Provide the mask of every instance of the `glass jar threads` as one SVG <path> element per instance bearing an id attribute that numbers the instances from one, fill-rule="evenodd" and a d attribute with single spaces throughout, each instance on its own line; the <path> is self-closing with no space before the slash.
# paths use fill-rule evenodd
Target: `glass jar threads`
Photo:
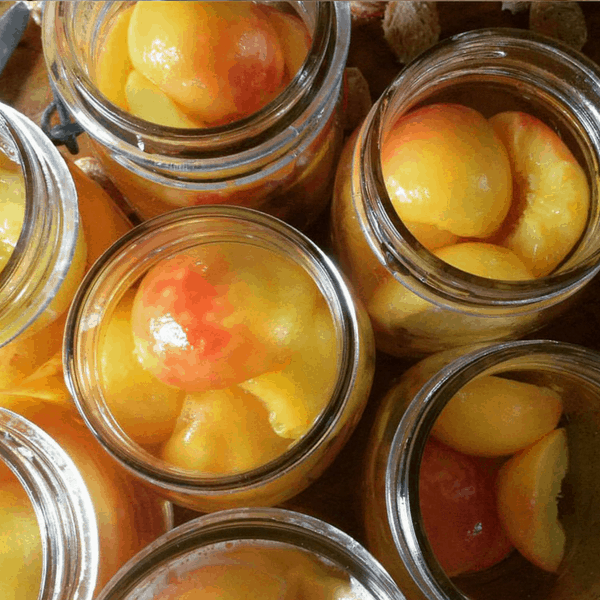
<path id="1" fill-rule="evenodd" d="M 173 43 L 185 45 L 184 36 L 177 33 L 177 18 L 183 31 L 197 26 L 199 34 L 193 39 L 206 41 L 206 52 L 196 52 L 195 46 L 176 48 L 177 64 L 147 69 L 135 57 L 150 56 L 135 32 L 138 21 L 152 23 L 152 16 L 137 14 L 151 6 L 141 2 L 139 9 L 126 2 L 68 2 L 49 5 L 44 17 L 43 42 L 49 72 L 55 87 L 73 115 L 89 135 L 106 171 L 143 219 L 177 208 L 200 204 L 236 204 L 258 209 L 279 217 L 303 229 L 313 222 L 328 204 L 342 134 L 339 119 L 344 68 L 349 45 L 350 11 L 344 3 L 289 2 L 274 8 L 272 3 L 257 3 L 171 4 L 167 16 L 156 15 L 162 34 L 173 29 Z M 172 114 L 185 104 L 225 106 L 242 60 L 223 67 L 224 73 L 214 72 L 199 58 L 215 54 L 215 63 L 237 48 L 248 49 L 243 36 L 256 36 L 257 26 L 251 24 L 264 11 L 281 13 L 304 33 L 280 37 L 283 41 L 309 38 L 313 42 L 276 50 L 296 62 L 286 87 L 257 111 L 234 118 L 197 124 L 180 122 L 167 125 L 148 122 L 146 108 L 158 105 L 155 100 L 142 101 L 142 118 L 131 113 L 144 93 L 155 84 L 161 86 L 168 72 L 187 72 L 188 60 L 201 60 L 192 70 L 196 73 L 207 68 L 206 79 L 220 81 L 223 88 L 194 98 L 167 98 L 170 108 L 163 113 Z M 117 96 L 129 95 L 129 102 L 110 99 L 98 89 L 102 71 L 130 73 L 133 64 L 155 80 L 146 84 L 127 82 Z M 199 85 L 194 77 L 188 81 L 183 75 L 173 85 L 165 83 L 157 92 L 164 102 L 163 92 L 190 91 Z M 231 18 L 238 29 L 246 24 L 248 31 L 227 35 L 214 30 L 224 18 Z M 128 54 L 132 55 L 128 64 L 103 67 L 103 61 Z M 262 48 L 273 23 L 264 23 L 264 14 L 261 21 L 264 32 L 256 46 Z M 254 78 L 241 76 L 240 90 L 248 87 L 243 82 Z M 169 43 L 161 38 L 157 45 Z"/>
<path id="2" fill-rule="evenodd" d="M 334 246 L 342 264 L 369 310 L 380 350 L 399 356 L 418 356 L 456 346 L 518 337 L 538 328 L 571 305 L 570 301 L 598 271 L 598 174 L 599 136 L 597 113 L 599 73 L 596 64 L 559 43 L 521 31 L 496 29 L 468 32 L 443 41 L 407 66 L 383 95 L 345 151 L 338 170 L 332 220 Z M 572 234 L 564 247 L 563 233 Z M 564 183 L 551 179 L 558 172 Z M 543 260 L 535 253 L 544 248 Z"/>
<path id="3" fill-rule="evenodd" d="M 111 248 L 89 273 L 72 306 L 65 337 L 65 372 L 67 383 L 83 417 L 106 449 L 124 465 L 172 501 L 205 512 L 227 507 L 276 504 L 300 492 L 316 478 L 334 458 L 354 428 L 367 400 L 374 370 L 374 347 L 368 318 L 329 259 L 307 238 L 279 220 L 246 208 L 214 206 L 182 209 L 143 223 Z"/>

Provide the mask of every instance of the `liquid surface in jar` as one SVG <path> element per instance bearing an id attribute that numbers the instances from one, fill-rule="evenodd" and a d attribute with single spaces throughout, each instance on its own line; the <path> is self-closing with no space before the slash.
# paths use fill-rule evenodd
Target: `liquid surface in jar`
<path id="1" fill-rule="evenodd" d="M 363 600 L 369 597 L 347 574 L 306 551 L 288 545 L 257 541 L 240 541 L 218 546 L 204 554 L 198 567 L 180 574 L 171 573 L 169 577 L 170 584 L 151 597 L 157 600 L 195 599 L 202 600 L 236 600 L 240 598 L 251 600 L 295 600 L 299 598 L 310 598 L 314 600 Z"/>
<path id="2" fill-rule="evenodd" d="M 0 597 L 6 600 L 37 600 L 40 589 L 43 565 L 42 542 L 37 518 L 27 493 L 19 481 L 5 463 L 0 462 L 0 556 L 2 556 L 2 568 L 0 572 Z"/>
<path id="3" fill-rule="evenodd" d="M 166 530 L 166 518 L 162 502 L 126 474 L 100 446 L 73 407 L 24 395 L 9 395 L 0 393 L 0 406 L 18 413 L 44 430 L 68 453 L 81 474 L 94 505 L 99 534 L 100 558 L 97 590 L 101 589 L 124 563 Z M 31 535 L 21 543 L 27 543 L 27 558 L 15 572 L 26 574 L 31 564 L 35 566 L 42 556 L 41 540 Z M 23 525 L 36 519 L 30 502 L 23 510 Z M 40 580 L 37 576 L 37 588 L 32 585 L 32 598 L 37 598 Z M 26 580 L 33 582 L 37 567 L 31 573 Z"/>
<path id="4" fill-rule="evenodd" d="M 109 100 L 124 110 L 144 120 L 171 127 L 194 128 L 221 125 L 249 116 L 270 102 L 288 85 L 303 63 L 311 42 L 306 26 L 296 14 L 282 11 L 270 5 L 251 2 L 170 2 L 167 6 L 159 2 L 138 2 L 115 16 L 102 44 L 95 70 L 95 79 L 99 89 Z"/>
<path id="5" fill-rule="evenodd" d="M 468 383 L 449 401 L 436 421 L 421 464 L 421 507 L 425 529 L 435 555 L 449 576 L 484 570 L 501 562 L 515 547 L 526 560 L 545 572 L 556 573 L 565 552 L 565 533 L 559 518 L 558 501 L 562 483 L 568 469 L 567 431 L 559 425 L 564 405 L 560 395 L 551 388 L 500 376 L 483 376 Z M 447 519 L 451 512 L 456 518 Z"/>
<path id="6" fill-rule="evenodd" d="M 272 251 L 244 243 L 226 242 L 201 245 L 162 260 L 142 276 L 138 284 L 124 294 L 104 329 L 99 349 L 104 401 L 127 436 L 173 466 L 208 474 L 228 474 L 251 470 L 274 459 L 309 430 L 331 397 L 337 378 L 337 338 L 328 304 L 312 277 L 297 263 Z"/>

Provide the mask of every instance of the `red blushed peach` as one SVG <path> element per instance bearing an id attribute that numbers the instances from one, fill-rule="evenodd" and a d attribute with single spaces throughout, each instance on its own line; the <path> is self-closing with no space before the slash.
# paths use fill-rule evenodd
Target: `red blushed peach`
<path id="1" fill-rule="evenodd" d="M 448 576 L 452 576 L 487 569 L 505 558 L 512 549 L 512 545 L 508 539 L 498 519 L 494 486 L 496 473 L 490 462 L 460 453 L 430 438 L 425 447 L 420 468 L 419 495 L 423 524 L 434 554 Z"/>
<path id="2" fill-rule="evenodd" d="M 560 492 L 562 481 L 568 469 L 568 451 L 566 430 L 560 428 L 553 431 L 529 447 L 516 454 L 503 465 L 498 476 L 498 507 L 500 518 L 512 542 L 522 555 L 542 569 L 551 572 L 557 572 L 564 553 L 565 543 L 565 533 L 558 517 L 557 497 Z"/>
<path id="3" fill-rule="evenodd" d="M 382 168 L 386 186 L 394 207 L 401 219 L 407 222 L 434 225 L 457 236 L 483 238 L 490 236 L 500 227 L 510 207 L 512 190 L 510 165 L 505 148 L 488 121 L 476 110 L 456 104 L 433 104 L 415 110 L 401 117 L 393 127 L 383 142 L 381 157 Z"/>
<path id="4" fill-rule="evenodd" d="M 513 203 L 506 221 L 499 235 L 494 238 L 495 242 L 512 249 L 524 262 L 536 277 L 544 276 L 554 270 L 576 244 L 582 233 L 588 218 L 590 197 L 588 182 L 585 173 L 565 144 L 556 133 L 536 117 L 520 112 L 505 112 L 496 115 L 490 119 L 490 123 L 508 150 L 513 176 Z"/>
<path id="5" fill-rule="evenodd" d="M 232 285 L 237 289 L 235 274 L 228 262 L 215 256 L 213 264 L 207 264 L 201 255 L 190 253 L 179 255 L 163 260 L 144 276 L 137 291 L 132 307 L 131 322 L 136 354 L 143 367 L 164 383 L 192 392 L 226 388 L 268 371 L 282 367 L 283 358 L 278 348 L 267 349 L 246 323 L 248 295 L 229 294 Z"/>
<path id="6" fill-rule="evenodd" d="M 135 68 L 196 118 L 211 124 L 223 123 L 252 114 L 272 99 L 280 89 L 285 69 L 283 53 L 277 34 L 262 11 L 253 2 L 138 2 L 135 6 L 130 23 L 128 35 L 129 54 Z"/>

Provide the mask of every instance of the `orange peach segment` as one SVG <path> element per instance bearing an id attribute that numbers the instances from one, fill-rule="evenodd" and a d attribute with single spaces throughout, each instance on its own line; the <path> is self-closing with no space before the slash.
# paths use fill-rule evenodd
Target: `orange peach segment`
<path id="1" fill-rule="evenodd" d="M 537 278 L 552 272 L 571 250 L 583 232 L 589 213 L 589 186 L 585 173 L 568 148 L 555 132 L 537 118 L 521 112 L 505 112 L 496 115 L 490 119 L 490 123 L 507 148 L 513 172 L 514 200 L 505 225 L 495 241 L 512 249 L 521 258 Z"/>
<path id="2" fill-rule="evenodd" d="M 39 525 L 32 505 L 27 493 L 18 480 L 3 463 L 0 463 L 0 556 L 2 556 L 2 568 L 0 574 L 0 597 L 4 600 L 37 600 L 40 590 L 43 567 L 43 549 Z"/>
<path id="3" fill-rule="evenodd" d="M 263 106 L 278 93 L 283 77 L 285 68 L 283 55 L 277 34 L 262 11 L 253 2 L 138 2 L 134 8 L 129 27 L 128 40 L 129 54 L 135 68 L 170 97 L 202 120 L 211 123 L 222 123 L 251 114 Z"/>
<path id="4" fill-rule="evenodd" d="M 187 396 L 174 433 L 164 446 L 161 453 L 163 459 L 173 465 L 206 473 L 226 474 L 246 471 L 257 467 L 273 459 L 284 451 L 288 443 L 277 436 L 270 427 L 266 410 L 259 401 L 250 394 L 236 387 L 228 389 L 208 391 L 202 394 L 191 394 Z"/>
<path id="5" fill-rule="evenodd" d="M 568 469 L 568 451 L 566 430 L 560 428 L 551 432 L 531 446 L 516 454 L 503 465 L 498 475 L 498 507 L 500 518 L 514 546 L 530 561 L 542 569 L 551 572 L 557 572 L 563 556 L 565 545 L 565 533 L 558 517 L 557 497 L 560 492 L 562 481 Z"/>
<path id="6" fill-rule="evenodd" d="M 503 247 L 482 242 L 465 242 L 437 249 L 433 252 L 437 257 L 451 265 L 468 273 L 491 279 L 510 280 L 525 280 L 533 278 L 531 274 L 517 255 L 508 249 Z M 411 291 L 391 276 L 383 280 L 376 289 L 367 303 L 368 311 L 376 321 L 377 326 L 387 329 L 394 329 L 403 319 L 432 307 L 431 303 Z"/>
<path id="7" fill-rule="evenodd" d="M 150 122 L 165 126 L 183 128 L 201 128 L 203 124 L 190 118 L 178 107 L 174 101 L 157 86 L 134 69 L 130 73 L 125 84 L 125 94 L 130 111 L 133 115 Z"/>
<path id="8" fill-rule="evenodd" d="M 21 169 L 17 164 L 9 160 L 7 156 L 0 152 L 0 271 L 5 266 L 13 252 L 21 233 L 25 212 L 25 183 Z"/>
<path id="9" fill-rule="evenodd" d="M 127 34 L 133 7 L 129 7 L 116 15 L 103 41 L 100 54 L 96 65 L 95 80 L 99 90 L 112 102 L 124 110 L 129 109 L 125 92 L 125 85 L 129 74 L 133 68 L 129 55 Z"/>
<path id="10" fill-rule="evenodd" d="M 250 392 L 259 398 L 268 410 L 270 423 L 276 433 L 282 437 L 296 439 L 302 436 L 312 425 L 331 397 L 336 380 L 337 368 L 337 346 L 334 325 L 328 309 L 324 307 L 314 313 L 313 321 L 308 329 L 294 343 L 294 352 L 288 365 L 280 371 L 264 374 L 241 383 L 240 387 Z"/>
<path id="11" fill-rule="evenodd" d="M 461 239 L 450 232 L 432 224 L 405 221 L 404 224 L 413 236 L 426 248 L 431 251 L 438 249 L 445 246 L 457 244 Z"/>
<path id="12" fill-rule="evenodd" d="M 286 70 L 286 80 L 291 80 L 297 73 L 300 69 L 308 53 L 311 43 L 311 39 L 305 25 L 298 16 L 288 13 L 282 12 L 264 5 L 263 9 L 268 11 L 268 17 L 273 27 L 277 33 L 283 52 Z"/>
<path id="13" fill-rule="evenodd" d="M 533 278 L 531 273 L 523 262 L 515 253 L 508 249 L 497 245 L 480 242 L 466 242 L 444 247 L 434 252 L 437 257 L 449 264 L 468 273 L 489 279 L 504 280 L 524 280 Z"/>
<path id="14" fill-rule="evenodd" d="M 433 104 L 415 110 L 401 117 L 384 140 L 381 155 L 381 164 L 386 186 L 395 209 L 402 220 L 433 225 L 459 236 L 483 238 L 490 236 L 500 227 L 510 207 L 512 190 L 510 165 L 505 148 L 489 123 L 479 112 L 464 106 L 452 104 Z"/>
<path id="15" fill-rule="evenodd" d="M 103 393 L 108 408 L 125 433 L 138 443 L 144 445 L 153 445 L 166 441 L 173 431 L 183 403 L 185 392 L 162 383 L 140 364 L 135 354 L 130 322 L 134 291 L 129 290 L 119 303 L 112 315 L 99 346 L 100 368 Z"/>
<path id="16" fill-rule="evenodd" d="M 456 450 L 471 455 L 491 457 L 509 455 L 530 445 L 554 429 L 558 423 L 562 412 L 562 402 L 560 396 L 554 391 L 548 388 L 494 376 L 484 376 L 469 382 L 449 401 L 435 422 L 432 433 L 436 438 Z"/>

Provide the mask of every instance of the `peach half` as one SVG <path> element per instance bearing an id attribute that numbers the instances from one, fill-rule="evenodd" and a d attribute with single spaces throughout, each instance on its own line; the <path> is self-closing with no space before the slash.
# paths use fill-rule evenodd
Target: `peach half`
<path id="1" fill-rule="evenodd" d="M 506 149 L 486 118 L 474 109 L 456 104 L 433 104 L 414 110 L 399 118 L 383 142 L 381 153 L 381 164 L 386 186 L 395 210 L 404 222 L 434 225 L 457 236 L 483 238 L 491 236 L 502 224 L 511 204 L 512 186 L 510 165 Z"/>
<path id="2" fill-rule="evenodd" d="M 491 125 L 507 149 L 513 174 L 513 202 L 505 223 L 493 241 L 514 250 L 537 278 L 553 271 L 572 249 L 582 234 L 588 218 L 590 199 L 589 185 L 584 171 L 566 145 L 552 129 L 534 116 L 520 112 L 504 112 L 496 115 L 490 119 Z"/>
<path id="3" fill-rule="evenodd" d="M 560 493 L 562 482 L 568 468 L 568 454 L 567 435 L 564 427 L 552 431 L 534 444 L 511 457 L 500 469 L 497 484 L 497 495 L 499 516 L 512 542 L 522 555 L 535 565 L 546 571 L 553 572 L 557 571 L 563 557 L 566 538 L 563 527 L 559 520 L 557 498 Z"/>
<path id="4" fill-rule="evenodd" d="M 554 391 L 548 388 L 495 376 L 483 376 L 468 383 L 451 398 L 435 422 L 432 433 L 438 439 L 456 450 L 472 455 L 489 457 L 510 455 L 530 445 L 554 429 L 558 423 L 562 413 L 562 402 L 560 396 Z"/>
<path id="5" fill-rule="evenodd" d="M 128 34 L 129 55 L 135 68 L 171 98 L 200 120 L 215 124 L 222 123 L 251 114 L 263 106 L 278 93 L 285 71 L 284 57 L 277 33 L 264 13 L 257 5 L 251 2 L 137 2 L 132 13 Z"/>

